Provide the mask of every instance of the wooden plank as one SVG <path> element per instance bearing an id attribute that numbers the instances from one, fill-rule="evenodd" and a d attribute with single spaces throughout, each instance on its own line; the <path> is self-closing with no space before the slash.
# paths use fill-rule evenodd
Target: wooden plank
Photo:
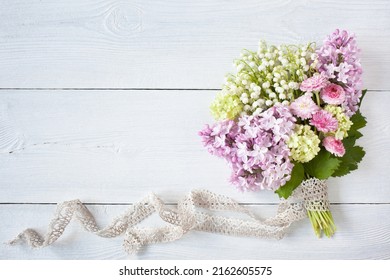
<path id="1" fill-rule="evenodd" d="M 0 76 L 0 88 L 37 87 L 112 88 L 219 88 L 226 72 L 232 70 L 231 63 L 243 48 L 255 49 L 260 38 L 273 43 L 300 43 L 311 41 L 321 42 L 325 36 L 336 28 L 349 29 L 357 34 L 362 53 L 362 63 L 364 67 L 366 87 L 373 89 L 390 89 L 390 80 L 386 77 L 390 70 L 390 16 L 389 0 L 366 1 L 362 0 L 352 0 L 339 2 L 325 1 L 261 1 L 253 0 L 233 1 L 219 0 L 179 1 L 171 0 L 167 1 L 153 0 L 149 1 L 73 0 L 61 2 L 46 0 L 40 1 L 16 0 L 3 3 L 0 13 L 0 67 L 3 71 Z"/>
<path id="2" fill-rule="evenodd" d="M 233 197 L 242 202 L 263 203 L 277 202 L 277 196 L 271 192 L 239 193 L 228 181 L 230 171 L 224 161 L 209 155 L 203 147 L 197 133 L 205 123 L 212 122 L 208 107 L 216 92 L 211 91 L 3 91 L 0 96 L 0 202 L 56 202 L 70 199 L 79 198 L 87 202 L 105 202 L 128 203 L 137 201 L 150 192 L 155 192 L 170 202 L 175 202 L 192 188 L 204 188 Z M 361 142 L 367 154 L 359 169 L 349 176 L 329 180 L 331 202 L 390 202 L 389 178 L 388 173 L 390 144 L 389 110 L 390 96 L 388 92 L 368 92 L 362 109 L 369 122 Z"/>
<path id="3" fill-rule="evenodd" d="M 333 205 L 332 209 L 338 228 L 336 235 L 331 239 L 324 238 L 319 239 L 314 235 L 309 221 L 305 220 L 293 225 L 287 237 L 281 240 L 266 240 L 251 238 L 241 238 L 197 232 L 192 232 L 180 240 L 171 243 L 151 245 L 138 255 L 129 257 L 123 250 L 121 237 L 110 239 L 99 238 L 90 233 L 84 232 L 78 223 L 72 223 L 62 236 L 53 246 L 37 250 L 32 250 L 25 245 L 12 247 L 0 244 L 0 259 L 149 259 L 294 259 L 390 259 L 390 222 L 388 218 L 390 214 L 390 205 Z M 2 229 L 0 233 L 0 241 L 5 242 L 26 227 L 34 227 L 44 233 L 55 206 L 51 205 L 0 205 L 0 219 L 2 223 Z M 88 206 L 94 214 L 101 225 L 105 225 L 115 216 L 125 210 L 126 206 Z M 262 217 L 274 215 L 277 206 L 253 206 L 252 209 Z M 146 224 L 150 225 L 161 225 L 157 216 L 153 216 Z"/>

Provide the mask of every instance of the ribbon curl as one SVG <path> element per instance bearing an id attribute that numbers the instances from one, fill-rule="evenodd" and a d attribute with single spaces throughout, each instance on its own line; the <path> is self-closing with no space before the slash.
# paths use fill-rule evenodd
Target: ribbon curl
<path id="1" fill-rule="evenodd" d="M 85 230 L 93 233 L 101 237 L 110 238 L 125 234 L 123 246 L 127 253 L 136 253 L 144 246 L 154 243 L 169 242 L 179 239 L 190 231 L 199 231 L 229 235 L 263 238 L 274 238 L 279 239 L 283 238 L 287 230 L 293 222 L 301 220 L 307 216 L 307 210 L 325 211 L 329 210 L 326 182 L 312 177 L 302 183 L 287 200 L 282 200 L 278 207 L 277 214 L 273 217 L 263 220 L 259 219 L 247 208 L 228 197 L 216 194 L 206 190 L 194 190 L 177 203 L 177 208 L 167 207 L 162 200 L 153 194 L 133 205 L 124 213 L 112 221 L 110 225 L 102 229 L 99 228 L 92 214 L 80 200 L 71 200 L 58 204 L 57 209 L 44 237 L 32 229 L 27 229 L 21 233 L 13 240 L 8 243 L 13 245 L 24 239 L 30 247 L 39 248 L 48 246 L 55 242 L 64 232 L 68 224 L 74 219 L 78 220 Z M 135 227 L 144 220 L 155 212 L 168 224 L 162 227 L 150 228 Z M 230 218 L 200 211 L 201 208 L 216 211 L 230 211 L 242 213 L 249 217 L 246 219 Z"/>

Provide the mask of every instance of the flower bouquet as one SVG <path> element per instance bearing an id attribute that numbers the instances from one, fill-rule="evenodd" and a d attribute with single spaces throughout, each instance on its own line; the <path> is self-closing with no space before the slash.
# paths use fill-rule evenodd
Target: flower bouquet
<path id="1" fill-rule="evenodd" d="M 211 111 L 217 122 L 207 126 L 199 133 L 205 146 L 211 154 L 224 158 L 232 169 L 231 181 L 240 191 L 272 190 L 284 199 L 294 196 L 304 197 L 306 212 L 318 237 L 322 232 L 329 237 L 333 235 L 336 228 L 330 211 L 325 180 L 331 177 L 343 176 L 356 169 L 365 154 L 363 148 L 356 145 L 356 140 L 363 136 L 359 130 L 367 124 L 359 109 L 366 90 L 362 90 L 362 69 L 355 37 L 346 31 L 335 30 L 319 48 L 313 43 L 298 46 L 288 45 L 268 45 L 262 41 L 257 52 L 244 50 L 235 62 L 237 73 L 228 75 L 222 89 L 211 105 Z"/>

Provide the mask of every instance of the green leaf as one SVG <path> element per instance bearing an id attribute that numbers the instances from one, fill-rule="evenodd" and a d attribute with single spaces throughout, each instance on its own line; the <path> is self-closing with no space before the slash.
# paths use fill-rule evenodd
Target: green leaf
<path id="1" fill-rule="evenodd" d="M 348 138 L 354 138 L 355 140 L 361 138 L 363 135 L 359 130 L 364 127 L 366 126 L 367 122 L 365 118 L 361 113 L 360 111 L 357 111 L 350 119 L 352 122 L 353 123 L 349 131 L 348 132 Z"/>
<path id="2" fill-rule="evenodd" d="M 362 147 L 358 146 L 354 146 L 355 142 L 355 139 L 349 137 L 343 140 L 344 146 L 346 151 L 344 156 L 340 158 L 341 162 L 340 167 L 334 172 L 333 176 L 336 177 L 340 177 L 348 174 L 352 171 L 357 169 L 358 167 L 358 163 L 362 160 L 365 155 L 365 152 Z"/>
<path id="3" fill-rule="evenodd" d="M 332 176 L 337 177 L 339 177 L 349 174 L 351 170 L 351 167 L 353 170 L 353 166 L 348 166 L 347 164 L 343 163 L 341 163 L 338 169 L 334 172 Z"/>
<path id="4" fill-rule="evenodd" d="M 356 142 L 356 138 L 350 136 L 342 140 L 344 147 L 346 149 L 346 153 L 347 152 L 354 146 Z"/>
<path id="5" fill-rule="evenodd" d="M 330 153 L 323 149 L 322 149 L 314 159 L 313 159 L 309 162 L 304 164 L 304 168 L 307 173 L 313 177 L 315 177 L 322 180 L 328 178 L 333 175 L 334 172 L 338 169 L 341 162 L 341 160 L 332 157 Z"/>
<path id="6" fill-rule="evenodd" d="M 348 132 L 348 136 L 355 139 L 355 140 L 361 138 L 363 135 L 360 131 L 356 130 L 352 131 L 350 131 Z"/>
<path id="7" fill-rule="evenodd" d="M 361 97 L 358 105 L 360 109 L 360 107 L 362 102 L 367 92 L 367 89 L 363 89 L 365 90 L 362 90 L 362 96 Z"/>
<path id="8" fill-rule="evenodd" d="M 350 151 L 348 154 L 354 160 L 355 160 L 356 163 L 360 163 L 365 155 L 365 152 L 363 148 L 359 146 L 354 146 Z"/>
<path id="9" fill-rule="evenodd" d="M 300 163 L 295 163 L 291 174 L 291 179 L 284 185 L 275 191 L 279 196 L 279 197 L 288 198 L 291 194 L 300 184 L 303 181 L 304 177 L 304 168 L 302 164 Z"/>
<path id="10" fill-rule="evenodd" d="M 364 116 L 361 114 L 360 110 L 356 112 L 350 119 L 351 120 L 353 124 L 350 129 L 350 131 L 356 131 L 366 126 L 367 122 Z"/>

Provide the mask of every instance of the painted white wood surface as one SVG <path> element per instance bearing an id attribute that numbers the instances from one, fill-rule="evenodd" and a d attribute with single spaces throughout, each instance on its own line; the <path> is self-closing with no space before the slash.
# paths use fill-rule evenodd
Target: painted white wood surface
<path id="1" fill-rule="evenodd" d="M 169 202 L 175 202 L 192 188 L 201 187 L 231 196 L 242 202 L 252 204 L 277 203 L 276 196 L 270 192 L 243 194 L 239 193 L 227 183 L 229 170 L 224 162 L 211 156 L 204 150 L 196 133 L 205 122 L 211 121 L 208 112 L 208 104 L 214 95 L 212 91 L 95 91 L 3 91 L 0 96 L 1 112 L 0 153 L 1 203 L 0 219 L 2 226 L 0 239 L 4 241 L 12 237 L 25 227 L 34 226 L 44 231 L 55 207 L 41 204 L 77 198 L 94 203 L 133 203 L 153 191 Z M 390 98 L 387 92 L 368 92 L 363 108 L 370 124 L 365 130 L 366 137 L 360 142 L 368 152 L 359 170 L 348 176 L 329 181 L 331 201 L 342 204 L 332 206 L 339 230 L 334 239 L 325 241 L 316 239 L 307 221 L 294 226 L 289 237 L 281 242 L 216 236 L 202 233 L 193 233 L 181 241 L 149 248 L 137 258 L 258 258 L 390 258 L 389 186 L 387 175 L 389 144 L 389 112 L 386 108 Z M 39 251 L 20 247 L 11 248 L 2 245 L 0 258 L 126 258 L 119 245 L 121 241 L 101 240 L 83 232 L 80 227 L 73 227 L 56 246 Z M 113 217 L 126 207 L 125 206 L 95 206 L 97 219 Z M 276 210 L 276 205 L 258 205 L 254 207 L 259 214 L 269 215 Z M 191 251 L 191 244 L 205 244 L 200 248 Z M 264 250 L 253 250 L 253 241 Z M 237 250 L 237 243 L 246 245 Z M 374 138 L 368 135 L 381 135 Z M 34 205 L 20 203 L 39 203 Z"/>
<path id="2" fill-rule="evenodd" d="M 197 132 L 206 123 L 212 121 L 208 111 L 209 104 L 220 86 L 226 72 L 232 70 L 231 63 L 242 48 L 255 48 L 259 39 L 266 39 L 274 43 L 297 43 L 313 40 L 319 41 L 336 27 L 349 29 L 357 34 L 365 73 L 365 85 L 370 89 L 362 109 L 369 123 L 360 142 L 367 152 L 359 170 L 348 176 L 329 180 L 330 197 L 338 231 L 334 239 L 316 239 L 307 220 L 294 225 L 289 236 L 281 241 L 236 238 L 195 232 L 174 243 L 151 246 L 139 256 L 129 257 L 121 250 L 121 239 L 107 240 L 83 232 L 79 226 L 73 224 L 55 246 L 41 250 L 0 245 L 0 259 L 106 259 L 129 258 L 152 259 L 214 259 L 233 258 L 333 259 L 390 258 L 390 180 L 388 175 L 390 144 L 390 112 L 387 107 L 390 102 L 390 57 L 390 1 L 381 0 L 317 1 L 259 1 L 255 0 L 145 1 L 84 0 L 54 1 L 0 0 L 0 178 L 0 243 L 9 239 L 26 227 L 32 226 L 44 232 L 55 206 L 42 204 L 77 198 L 96 205 L 90 207 L 103 225 L 127 207 L 116 203 L 133 203 L 153 191 L 169 202 L 175 202 L 192 188 L 204 188 L 233 197 L 253 208 L 260 215 L 269 216 L 276 211 L 277 197 L 271 192 L 240 194 L 228 182 L 229 170 L 224 162 L 208 154 L 202 147 Z M 168 89 L 195 89 L 200 90 L 164 90 Z M 138 88 L 157 90 L 133 90 Z"/>
<path id="3" fill-rule="evenodd" d="M 87 202 L 133 203 L 148 193 L 154 191 L 170 202 L 175 202 L 193 188 L 206 188 L 235 198 L 240 201 L 256 203 L 267 202 L 277 202 L 277 197 L 273 192 L 241 193 L 228 183 L 230 170 L 223 160 L 212 156 L 205 150 L 197 133 L 205 123 L 212 122 L 209 111 L 209 105 L 216 91 L 36 91 L 6 91 L 0 93 L 1 128 L 0 133 L 0 175 L 1 181 L 0 202 L 23 202 L 38 203 L 80 198 Z M 347 176 L 329 181 L 330 193 L 332 202 L 358 203 L 363 202 L 390 203 L 390 192 L 387 168 L 390 164 L 389 151 L 390 126 L 389 92 L 368 92 L 361 111 L 367 116 L 369 124 L 364 131 L 367 136 L 359 140 L 368 152 L 358 170 Z M 375 183 L 374 191 L 372 185 L 374 179 Z"/>
<path id="4" fill-rule="evenodd" d="M 3 71 L 0 76 L 0 87 L 69 87 L 182 88 L 219 88 L 227 71 L 231 70 L 231 62 L 243 48 L 256 48 L 258 41 L 262 38 L 274 43 L 301 43 L 309 41 L 322 41 L 325 35 L 337 28 L 349 29 L 357 34 L 362 53 L 366 84 L 369 89 L 390 89 L 390 82 L 387 75 L 390 71 L 390 2 L 386 0 L 311 1 L 257 0 L 232 1 L 226 0 L 147 0 L 69 0 L 65 1 L 47 0 L 38 1 L 24 0 L 0 0 L 0 67 Z"/>
<path id="5" fill-rule="evenodd" d="M 71 224 L 62 237 L 51 247 L 36 250 L 23 246 L 10 247 L 4 244 L 0 244 L 0 258 L 17 259 L 23 258 L 30 259 L 172 259 L 390 259 L 390 224 L 388 220 L 390 213 L 390 205 L 332 205 L 333 216 L 338 226 L 337 235 L 331 239 L 326 238 L 318 239 L 314 234 L 308 220 L 301 221 L 293 225 L 289 234 L 281 240 L 232 237 L 200 232 L 192 232 L 181 239 L 172 243 L 156 244 L 147 247 L 137 255 L 127 255 L 122 248 L 123 238 L 107 239 L 98 237 L 83 230 L 77 222 Z M 55 205 L 0 205 L 0 217 L 3 227 L 0 233 L 0 239 L 6 240 L 19 232 L 21 228 L 29 227 L 33 222 L 40 231 L 44 233 L 54 210 Z M 127 206 L 88 206 L 102 226 L 106 225 L 111 219 L 124 211 Z M 250 207 L 261 217 L 267 217 L 275 214 L 276 210 L 275 205 L 269 206 L 256 206 Z M 157 216 L 152 216 L 146 225 L 163 225 Z"/>

